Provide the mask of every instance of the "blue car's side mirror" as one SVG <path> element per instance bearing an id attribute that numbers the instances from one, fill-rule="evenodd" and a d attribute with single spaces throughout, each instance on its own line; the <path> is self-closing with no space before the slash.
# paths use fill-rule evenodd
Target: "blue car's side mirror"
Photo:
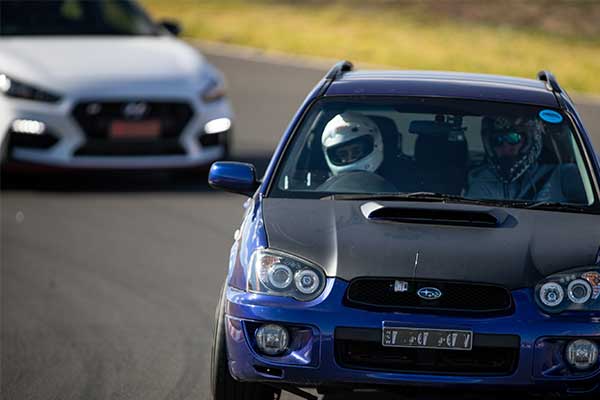
<path id="1" fill-rule="evenodd" d="M 242 194 L 248 196 L 252 196 L 261 183 L 256 178 L 255 167 L 251 164 L 236 162 L 216 162 L 211 165 L 208 179 L 209 185 L 214 188 L 221 189 L 231 192 Z"/>

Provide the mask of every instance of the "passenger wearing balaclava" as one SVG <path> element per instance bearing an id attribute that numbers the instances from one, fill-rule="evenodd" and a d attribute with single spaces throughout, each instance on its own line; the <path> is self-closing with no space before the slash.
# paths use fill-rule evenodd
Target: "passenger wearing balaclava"
<path id="1" fill-rule="evenodd" d="M 469 198 L 482 199 L 545 201 L 565 201 L 565 197 L 562 192 L 559 171 L 555 164 L 540 164 L 539 160 L 543 146 L 544 130 L 541 121 L 522 117 L 514 118 L 504 116 L 495 118 L 487 117 L 483 118 L 481 133 L 486 155 L 486 163 L 469 174 L 469 184 L 465 196 Z"/>

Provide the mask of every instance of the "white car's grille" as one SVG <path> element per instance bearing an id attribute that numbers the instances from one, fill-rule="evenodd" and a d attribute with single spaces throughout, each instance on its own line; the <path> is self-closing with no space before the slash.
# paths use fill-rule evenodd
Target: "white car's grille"
<path id="1" fill-rule="evenodd" d="M 87 141 L 76 151 L 75 155 L 159 155 L 184 154 L 184 150 L 177 140 L 194 114 L 192 108 L 186 102 L 152 102 L 138 101 L 102 102 L 86 101 L 76 105 L 73 111 L 73 116 L 85 133 Z M 115 123 L 124 127 L 138 125 L 137 131 L 124 137 L 115 136 Z M 143 132 L 144 123 L 152 127 L 152 132 Z"/>
<path id="2" fill-rule="evenodd" d="M 146 102 L 142 101 L 122 102 L 98 102 L 88 101 L 77 104 L 73 111 L 73 116 L 87 136 L 91 138 L 106 139 L 110 138 L 110 126 L 116 121 L 160 121 L 160 137 L 178 137 L 194 114 L 192 108 L 186 102 Z"/>

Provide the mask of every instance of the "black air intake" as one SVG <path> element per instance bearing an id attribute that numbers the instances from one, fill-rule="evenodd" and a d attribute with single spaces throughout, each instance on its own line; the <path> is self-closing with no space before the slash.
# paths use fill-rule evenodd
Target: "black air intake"
<path id="1" fill-rule="evenodd" d="M 381 343 L 381 329 L 363 329 L 339 327 L 335 331 L 335 338 L 334 345 L 336 362 L 343 367 L 352 369 L 423 374 L 439 374 L 461 376 L 499 376 L 513 374 L 518 366 L 520 343 L 520 337 L 511 335 L 489 335 L 475 334 L 472 351 L 454 351 L 431 349 L 383 347 Z"/>

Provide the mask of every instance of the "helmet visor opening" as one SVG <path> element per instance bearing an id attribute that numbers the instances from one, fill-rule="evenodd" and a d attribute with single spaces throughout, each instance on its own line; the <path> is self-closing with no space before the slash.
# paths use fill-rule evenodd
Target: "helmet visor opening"
<path id="1" fill-rule="evenodd" d="M 342 143 L 338 144 L 327 149 L 327 154 L 331 163 L 337 166 L 344 166 L 356 162 L 370 154 L 373 150 L 374 146 L 374 140 L 372 136 L 368 135 L 364 135 Z"/>

